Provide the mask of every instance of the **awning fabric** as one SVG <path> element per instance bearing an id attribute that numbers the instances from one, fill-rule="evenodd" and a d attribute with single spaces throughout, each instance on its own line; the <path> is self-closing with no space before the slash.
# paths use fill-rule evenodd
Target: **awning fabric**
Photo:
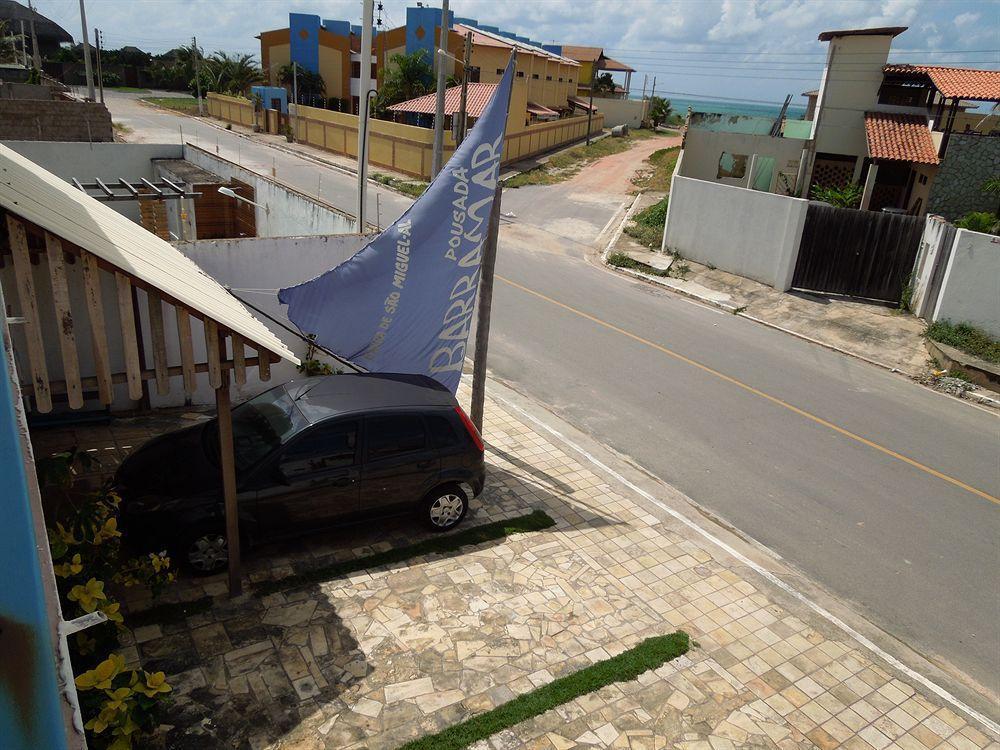
<path id="1" fill-rule="evenodd" d="M 589 110 L 597 111 L 597 107 L 595 104 L 593 107 L 585 100 L 581 99 L 577 97 L 568 97 L 571 104 L 586 111 L 591 111 Z"/>
<path id="2" fill-rule="evenodd" d="M 541 116 L 551 116 L 558 117 L 558 112 L 538 104 L 529 101 L 527 104 L 527 111 L 533 114 Z"/>

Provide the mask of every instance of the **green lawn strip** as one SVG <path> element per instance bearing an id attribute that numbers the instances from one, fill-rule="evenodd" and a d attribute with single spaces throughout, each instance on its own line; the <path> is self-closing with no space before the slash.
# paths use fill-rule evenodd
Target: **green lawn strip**
<path id="1" fill-rule="evenodd" d="M 407 180 L 380 173 L 376 173 L 372 175 L 372 179 L 377 182 L 393 188 L 405 194 L 415 198 L 420 197 L 425 191 L 429 183 L 417 180 Z"/>
<path id="2" fill-rule="evenodd" d="M 652 166 L 652 171 L 643 173 L 634 179 L 632 183 L 642 190 L 660 192 L 669 192 L 670 184 L 680 152 L 680 146 L 674 146 L 657 150 L 651 154 L 647 161 Z"/>
<path id="3" fill-rule="evenodd" d="M 986 332 L 968 323 L 961 323 L 955 324 L 946 320 L 933 322 L 924 334 L 930 339 L 959 349 L 973 356 L 991 363 L 1000 363 L 1000 342 L 993 338 Z"/>
<path id="4" fill-rule="evenodd" d="M 144 97 L 141 101 L 152 104 L 159 107 L 176 110 L 189 113 L 197 110 L 197 99 L 193 97 Z"/>
<path id="5" fill-rule="evenodd" d="M 542 530 L 554 526 L 556 522 L 544 511 L 536 510 L 529 514 L 513 518 L 472 527 L 449 535 L 433 537 L 411 545 L 392 549 L 355 559 L 338 562 L 281 578 L 256 584 L 253 589 L 259 594 L 267 594 L 333 579 L 367 569 L 398 563 L 416 557 L 432 554 L 449 554 L 465 546 L 481 544 L 515 534 Z"/>
<path id="6" fill-rule="evenodd" d="M 144 625 L 161 624 L 167 624 L 179 621 L 190 616 L 203 613 L 211 609 L 214 603 L 213 598 L 208 595 L 188 602 L 160 604 L 134 613 L 126 613 L 126 624 L 133 629 Z"/>
<path id="7" fill-rule="evenodd" d="M 688 651 L 690 646 L 689 636 L 680 630 L 670 635 L 651 637 L 617 656 L 601 661 L 572 674 L 565 676 L 479 715 L 434 734 L 407 743 L 399 750 L 459 750 L 577 698 L 614 683 L 631 681 L 644 672 L 657 668 Z"/>
<path id="8" fill-rule="evenodd" d="M 651 275 L 665 277 L 670 275 L 669 270 L 661 270 L 649 265 L 636 260 L 622 252 L 613 252 L 607 258 L 607 263 L 613 266 L 630 269 Z"/>
<path id="9" fill-rule="evenodd" d="M 110 87 L 106 86 L 105 89 L 124 93 L 150 93 L 150 89 L 127 86 L 112 86 Z"/>

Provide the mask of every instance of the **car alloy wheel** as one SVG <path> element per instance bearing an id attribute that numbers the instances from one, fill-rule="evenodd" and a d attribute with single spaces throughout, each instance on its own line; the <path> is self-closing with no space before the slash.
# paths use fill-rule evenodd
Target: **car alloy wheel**
<path id="1" fill-rule="evenodd" d="M 458 522 L 464 513 L 465 501 L 459 495 L 449 492 L 440 496 L 433 501 L 429 508 L 429 517 L 432 524 L 439 528 L 448 528 Z"/>
<path id="2" fill-rule="evenodd" d="M 220 533 L 207 533 L 196 538 L 189 547 L 187 555 L 188 562 L 195 571 L 202 573 L 214 572 L 225 567 L 228 561 L 228 544 L 225 536 Z"/>

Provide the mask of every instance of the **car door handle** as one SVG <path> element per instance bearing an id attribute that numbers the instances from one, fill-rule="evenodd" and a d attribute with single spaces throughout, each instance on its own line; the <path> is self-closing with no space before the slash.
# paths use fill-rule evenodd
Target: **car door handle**
<path id="1" fill-rule="evenodd" d="M 334 480 L 331 484 L 336 487 L 345 487 L 350 485 L 354 483 L 354 478 L 350 476 L 344 476 Z"/>

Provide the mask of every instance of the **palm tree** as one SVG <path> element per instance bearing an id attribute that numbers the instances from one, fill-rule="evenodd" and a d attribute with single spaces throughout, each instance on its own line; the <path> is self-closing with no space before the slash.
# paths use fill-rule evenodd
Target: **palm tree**
<path id="1" fill-rule="evenodd" d="M 391 65 L 386 70 L 380 91 L 374 105 L 376 113 L 380 116 L 393 104 L 415 98 L 434 90 L 432 83 L 433 73 L 431 66 L 425 61 L 425 50 L 419 50 L 413 53 L 393 55 L 390 61 Z"/>
<path id="2" fill-rule="evenodd" d="M 231 54 L 221 51 L 217 51 L 204 61 L 203 68 L 207 71 L 214 90 L 235 95 L 246 95 L 250 87 L 262 80 L 262 72 L 251 54 Z"/>

